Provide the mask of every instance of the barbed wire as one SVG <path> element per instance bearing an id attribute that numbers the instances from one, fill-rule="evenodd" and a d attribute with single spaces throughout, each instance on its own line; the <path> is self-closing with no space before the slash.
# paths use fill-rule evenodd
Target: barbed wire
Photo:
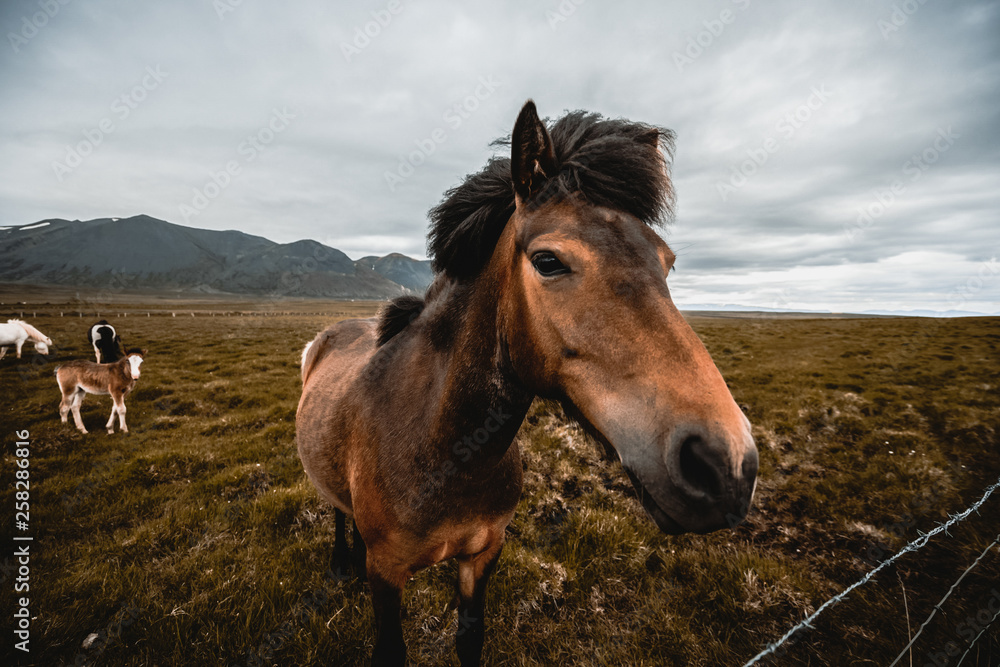
<path id="1" fill-rule="evenodd" d="M 792 628 L 776 642 L 772 643 L 742 666 L 749 667 L 774 652 L 800 630 L 806 627 L 813 628 L 812 623 L 822 612 L 846 598 L 849 593 L 868 582 L 879 572 L 893 563 L 907 553 L 915 551 L 926 545 L 932 538 L 964 520 L 970 515 L 978 510 L 1000 486 L 1000 479 L 987 488 L 983 495 L 977 502 L 961 513 L 950 517 L 948 521 L 938 526 L 926 534 L 922 533 L 917 539 L 909 543 L 894 555 L 866 574 L 859 580 L 840 593 L 826 602 L 804 620 Z"/>

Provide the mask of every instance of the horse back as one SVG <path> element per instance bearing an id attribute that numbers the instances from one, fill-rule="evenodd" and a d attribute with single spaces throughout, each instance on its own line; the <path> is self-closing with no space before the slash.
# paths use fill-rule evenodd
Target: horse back
<path id="1" fill-rule="evenodd" d="M 0 337 L 2 344 L 8 344 L 15 343 L 19 340 L 26 340 L 28 336 L 26 330 L 18 324 L 17 320 L 10 320 L 6 323 L 0 324 Z"/>
<path id="2" fill-rule="evenodd" d="M 112 333 L 112 338 L 114 334 L 114 329 L 107 320 L 101 320 L 93 325 L 87 332 L 88 341 L 93 344 L 102 337 L 99 333 L 100 329 L 107 327 Z"/>
<path id="3" fill-rule="evenodd" d="M 55 374 L 60 387 L 68 391 L 78 387 L 89 393 L 99 395 L 120 392 L 125 395 L 131 391 L 135 384 L 135 380 L 122 371 L 121 363 L 109 364 L 99 364 L 86 360 L 72 360 L 55 368 Z"/>
<path id="4" fill-rule="evenodd" d="M 352 319 L 335 323 L 317 335 L 306 347 L 303 352 L 301 373 L 304 386 L 316 367 L 328 357 L 333 356 L 335 365 L 338 359 L 346 362 L 368 356 L 374 351 L 376 319 Z"/>

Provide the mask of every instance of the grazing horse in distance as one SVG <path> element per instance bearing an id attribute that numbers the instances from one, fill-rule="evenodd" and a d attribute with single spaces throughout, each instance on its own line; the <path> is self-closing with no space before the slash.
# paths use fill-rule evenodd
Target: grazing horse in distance
<path id="1" fill-rule="evenodd" d="M 34 342 L 36 350 L 41 354 L 45 355 L 49 354 L 49 347 L 53 344 L 51 339 L 43 334 L 33 326 L 21 320 L 11 319 L 4 324 L 0 324 L 0 360 L 5 356 L 8 346 L 12 345 L 16 346 L 16 356 L 20 360 L 23 344 L 29 340 Z"/>
<path id="2" fill-rule="evenodd" d="M 62 395 L 59 411 L 62 423 L 68 423 L 67 414 L 72 411 L 76 427 L 84 434 L 88 433 L 82 421 L 80 407 L 85 394 L 109 394 L 113 402 L 112 412 L 106 425 L 109 434 L 114 433 L 114 420 L 117 413 L 119 418 L 121 431 L 127 433 L 128 429 L 125 421 L 126 409 L 124 402 L 125 396 L 131 392 L 140 376 L 140 367 L 146 354 L 146 349 L 131 348 L 119 361 L 108 364 L 100 364 L 84 360 L 73 360 L 56 368 L 55 373 Z"/>
<path id="3" fill-rule="evenodd" d="M 432 212 L 428 246 L 436 276 L 423 299 L 402 296 L 389 304 L 376 319 L 340 321 L 316 336 L 302 355 L 303 389 L 297 412 L 297 448 L 305 470 L 321 496 L 336 509 L 335 557 L 342 551 L 344 514 L 353 515 L 356 549 L 361 548 L 375 612 L 376 637 L 372 664 L 404 666 L 406 653 L 400 616 L 403 586 L 416 571 L 447 559 L 458 560 L 458 614 L 469 622 L 455 639 L 461 665 L 479 665 L 485 636 L 484 601 L 488 579 L 496 565 L 522 489 L 522 464 L 515 436 L 535 396 L 557 400 L 593 437 L 618 456 L 647 513 L 664 534 L 703 533 L 737 525 L 747 514 L 756 484 L 758 456 L 749 425 L 707 351 L 672 302 L 666 282 L 676 256 L 652 227 L 670 218 L 673 196 L 668 167 L 674 133 L 654 126 L 577 111 L 545 125 L 530 99 L 520 112 L 510 138 L 511 158 L 496 158 L 449 192 Z"/>
<path id="4" fill-rule="evenodd" d="M 121 339 L 112 325 L 106 320 L 102 319 L 88 330 L 87 334 L 88 342 L 93 346 L 97 363 L 112 363 L 118 361 L 121 357 Z"/>

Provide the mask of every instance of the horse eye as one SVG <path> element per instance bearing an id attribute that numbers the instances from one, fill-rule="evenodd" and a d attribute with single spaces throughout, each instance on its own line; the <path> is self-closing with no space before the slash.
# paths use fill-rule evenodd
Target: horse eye
<path id="1" fill-rule="evenodd" d="M 532 264 L 537 272 L 544 276 L 548 277 L 570 272 L 570 269 L 565 265 L 552 253 L 548 251 L 541 251 L 534 254 L 531 259 Z"/>

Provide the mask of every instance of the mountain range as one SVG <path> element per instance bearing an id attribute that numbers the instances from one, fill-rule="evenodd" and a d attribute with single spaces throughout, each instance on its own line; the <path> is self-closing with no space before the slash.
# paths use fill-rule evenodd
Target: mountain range
<path id="1" fill-rule="evenodd" d="M 282 244 L 238 231 L 212 231 L 181 226 L 145 215 L 124 218 L 103 218 L 85 221 L 50 219 L 27 225 L 0 228 L 0 282 L 48 285 L 76 285 L 108 290 L 129 289 L 154 289 L 297 297 L 381 299 L 412 293 L 422 293 L 434 278 L 430 263 L 397 254 L 353 260 L 341 251 L 308 239 Z"/>
<path id="2" fill-rule="evenodd" d="M 341 251 L 309 239 L 283 244 L 239 231 L 213 231 L 182 226 L 144 215 L 125 218 L 103 218 L 85 221 L 49 219 L 21 226 L 0 227 L 0 283 L 77 286 L 107 291 L 150 290 L 247 295 L 351 299 L 385 299 L 406 294 L 422 294 L 434 278 L 430 263 L 396 253 L 353 260 Z M 766 312 L 777 314 L 837 315 L 826 310 L 799 310 L 756 306 L 677 303 L 684 311 Z M 860 315 L 923 317 L 981 316 L 985 313 L 965 311 L 899 310 L 866 310 Z"/>
<path id="3" fill-rule="evenodd" d="M 678 303 L 678 308 L 684 311 L 720 311 L 736 313 L 753 312 L 757 313 L 821 315 L 850 315 L 896 317 L 921 317 L 944 318 L 998 316 L 1000 312 L 988 313 L 974 311 L 954 310 L 940 311 L 925 309 L 903 310 L 894 310 L 878 309 L 859 311 L 846 310 L 842 311 L 796 309 L 726 304 L 722 305 L 714 304 Z"/>

